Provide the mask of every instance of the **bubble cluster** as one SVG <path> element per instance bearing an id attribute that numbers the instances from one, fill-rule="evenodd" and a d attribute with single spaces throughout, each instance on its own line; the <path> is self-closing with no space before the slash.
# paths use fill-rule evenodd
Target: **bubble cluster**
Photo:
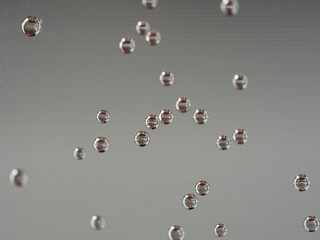
<path id="1" fill-rule="evenodd" d="M 201 125 L 206 123 L 207 122 L 209 117 L 207 111 L 206 111 L 203 109 L 196 109 L 196 110 L 193 116 L 194 122 Z"/>
<path id="2" fill-rule="evenodd" d="M 214 229 L 214 231 L 216 235 L 216 236 L 221 237 L 222 237 L 226 236 L 227 232 L 227 229 L 225 225 L 223 224 L 217 224 Z"/>
<path id="3" fill-rule="evenodd" d="M 36 36 L 41 32 L 42 28 L 41 23 L 42 25 L 42 19 L 32 16 L 27 16 L 22 22 L 22 29 L 23 33 L 27 36 L 32 37 Z"/>
<path id="4" fill-rule="evenodd" d="M 150 30 L 146 35 L 146 41 L 149 42 L 150 45 L 158 45 L 160 43 L 161 39 L 161 33 L 160 35 L 159 31 L 155 30 Z"/>
<path id="5" fill-rule="evenodd" d="M 174 117 L 172 111 L 168 109 L 164 109 L 160 112 L 159 117 L 160 121 L 164 124 L 166 125 L 171 123 L 173 121 Z"/>
<path id="6" fill-rule="evenodd" d="M 95 139 L 94 144 L 94 146 L 93 144 L 95 150 L 101 153 L 106 152 L 108 150 L 109 146 L 109 144 L 108 140 L 104 137 L 99 137 Z"/>
<path id="7" fill-rule="evenodd" d="M 110 115 L 108 111 L 104 109 L 103 109 L 99 111 L 98 112 L 96 116 L 96 117 L 99 123 L 100 122 L 102 124 L 108 123 L 110 119 Z"/>
<path id="8" fill-rule="evenodd" d="M 310 187 L 310 183 L 311 184 L 309 177 L 304 174 L 299 174 L 294 178 L 293 183 L 295 189 L 301 192 L 307 191 Z"/>
<path id="9" fill-rule="evenodd" d="M 135 42 L 132 38 L 128 37 L 123 37 L 125 38 L 122 38 L 119 44 L 119 47 L 121 51 L 127 54 L 132 53 L 135 49 Z"/>
<path id="10" fill-rule="evenodd" d="M 150 24 L 146 21 L 139 21 L 136 26 L 136 29 L 137 33 L 142 34 L 140 35 L 145 35 L 146 33 L 150 31 Z"/>
<path id="11" fill-rule="evenodd" d="M 198 198 L 193 194 L 187 194 L 183 197 L 182 202 L 182 203 L 185 208 L 189 210 L 195 209 L 198 205 Z"/>
<path id="12" fill-rule="evenodd" d="M 227 16 L 233 16 L 237 14 L 239 10 L 239 4 L 238 0 L 222 0 L 221 4 L 220 5 L 221 11 Z"/>
<path id="13" fill-rule="evenodd" d="M 96 215 L 95 215 L 91 217 L 90 223 L 91 227 L 96 230 L 101 230 L 105 228 L 105 225 L 106 223 L 104 218 L 100 216 Z"/>
<path id="14" fill-rule="evenodd" d="M 202 196 L 204 196 L 208 194 L 210 190 L 210 186 L 208 182 L 203 180 L 202 180 L 198 182 L 197 183 L 195 187 L 195 189 L 196 193 Z"/>
<path id="15" fill-rule="evenodd" d="M 242 90 L 247 88 L 248 83 L 248 79 L 246 75 L 242 74 L 236 74 L 233 79 L 232 81 L 234 88 L 239 89 L 237 90 Z"/>
<path id="16" fill-rule="evenodd" d="M 319 219 L 314 216 L 309 216 L 305 218 L 303 224 L 306 231 L 311 232 L 316 232 L 319 228 L 320 222 L 319 224 Z"/>
<path id="17" fill-rule="evenodd" d="M 145 119 L 145 123 L 147 127 L 148 128 L 153 130 L 158 128 L 160 124 L 160 120 L 157 115 L 152 114 L 152 115 L 147 116 L 146 121 Z"/>
<path id="18" fill-rule="evenodd" d="M 148 145 L 150 141 L 150 137 L 148 133 L 144 131 L 141 131 L 137 132 L 134 138 L 134 140 L 137 146 L 142 147 L 146 146 Z"/>
<path id="19" fill-rule="evenodd" d="M 217 147 L 221 150 L 226 150 L 230 148 L 230 141 L 229 137 L 225 136 L 226 135 L 222 135 L 220 136 L 219 136 L 216 143 Z"/>
<path id="20" fill-rule="evenodd" d="M 76 147 L 73 153 L 74 157 L 78 160 L 81 160 L 85 158 L 86 154 L 85 149 L 81 147 L 77 147 L 77 149 Z"/>
<path id="21" fill-rule="evenodd" d="M 245 130 L 243 129 L 237 129 L 234 131 L 233 138 L 234 142 L 236 142 L 238 144 L 245 144 L 247 142 L 248 138 L 248 136 Z"/>
<path id="22" fill-rule="evenodd" d="M 185 236 L 185 233 L 182 227 L 177 225 L 174 225 L 169 228 L 168 233 L 169 240 L 183 240 Z"/>
<path id="23" fill-rule="evenodd" d="M 14 168 L 10 173 L 9 178 L 10 183 L 18 187 L 23 187 L 27 184 L 28 180 L 28 176 L 23 170 Z"/>
<path id="24" fill-rule="evenodd" d="M 172 86 L 174 81 L 174 74 L 171 72 L 167 71 L 163 71 L 160 76 L 160 81 L 163 86 Z"/>
<path id="25" fill-rule="evenodd" d="M 176 108 L 179 112 L 184 113 L 190 110 L 191 108 L 191 104 L 188 98 L 182 97 L 181 97 L 177 100 L 176 104 Z"/>

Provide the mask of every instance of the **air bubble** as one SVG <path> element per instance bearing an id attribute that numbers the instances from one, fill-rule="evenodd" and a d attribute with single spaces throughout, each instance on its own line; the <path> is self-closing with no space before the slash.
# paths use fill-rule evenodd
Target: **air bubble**
<path id="1" fill-rule="evenodd" d="M 164 124 L 166 125 L 169 124 L 173 121 L 174 117 L 172 111 L 167 109 L 164 109 L 160 112 L 159 117 L 160 121 Z"/>
<path id="2" fill-rule="evenodd" d="M 174 81 L 174 74 L 171 72 L 167 71 L 163 71 L 160 76 L 160 81 L 163 86 L 172 86 Z"/>
<path id="3" fill-rule="evenodd" d="M 153 130 L 158 128 L 160 124 L 160 121 L 157 115 L 152 115 L 154 114 L 147 116 L 146 121 L 145 119 L 145 123 L 147 127 L 148 128 Z"/>
<path id="4" fill-rule="evenodd" d="M 122 38 L 119 44 L 119 49 L 120 47 L 121 51 L 127 54 L 132 53 L 135 49 L 135 42 L 132 38 L 128 37 L 124 37 L 126 38 Z"/>
<path id="5" fill-rule="evenodd" d="M 42 23 L 42 19 L 36 17 L 30 16 L 29 16 L 25 18 L 22 23 L 22 30 L 25 35 L 31 37 L 37 36 L 40 33 L 42 29 L 41 25 Z"/>
<path id="6" fill-rule="evenodd" d="M 200 181 L 196 184 L 195 189 L 196 193 L 202 196 L 204 196 L 208 194 L 210 190 L 210 186 L 208 182 L 203 180 Z"/>
<path id="7" fill-rule="evenodd" d="M 227 16 L 233 16 L 237 14 L 239 10 L 239 4 L 238 0 L 222 0 L 220 7 L 222 12 Z"/>
<path id="8" fill-rule="evenodd" d="M 170 240 L 183 240 L 185 236 L 185 233 L 182 227 L 177 225 L 174 225 L 170 227 L 168 231 L 168 236 Z"/>
<path id="9" fill-rule="evenodd" d="M 301 174 L 297 175 L 294 179 L 293 184 L 295 189 L 301 192 L 307 191 L 310 187 L 311 181 L 310 183 L 310 179 L 307 176 L 303 174 Z"/>
<path id="10" fill-rule="evenodd" d="M 179 112 L 184 113 L 190 110 L 191 108 L 191 104 L 188 98 L 182 97 L 181 97 L 177 100 L 176 104 L 176 108 Z"/>
<path id="11" fill-rule="evenodd" d="M 102 124 L 108 123 L 110 119 L 110 115 L 108 111 L 104 109 L 103 109 L 99 111 L 98 112 L 96 116 L 96 117 L 99 123 L 100 122 Z"/>
<path id="12" fill-rule="evenodd" d="M 137 146 L 142 147 L 146 146 L 148 145 L 150 141 L 150 137 L 148 133 L 144 131 L 141 131 L 137 132 L 134 138 L 134 140 Z"/>
<path id="13" fill-rule="evenodd" d="M 86 154 L 85 149 L 81 147 L 77 147 L 77 149 L 76 147 L 73 154 L 76 159 L 81 160 L 85 158 Z"/>
<path id="14" fill-rule="evenodd" d="M 159 31 L 155 30 L 153 30 L 149 31 L 146 35 L 146 41 L 149 42 L 150 45 L 158 45 L 160 43 L 161 39 L 161 33 L 160 35 Z"/>
<path id="15" fill-rule="evenodd" d="M 93 229 L 97 230 L 101 230 L 105 228 L 105 225 L 106 223 L 104 218 L 100 216 L 96 215 L 94 217 L 93 215 L 90 221 L 90 224 Z"/>
<path id="16" fill-rule="evenodd" d="M 237 90 L 242 90 L 247 88 L 248 83 L 248 79 L 246 75 L 242 74 L 236 74 L 233 79 L 232 81 L 234 88 L 239 89 Z"/>
<path id="17" fill-rule="evenodd" d="M 139 21 L 136 26 L 136 29 L 137 33 L 142 34 L 140 35 L 145 35 L 146 33 L 150 31 L 150 24 L 146 21 Z"/>
<path id="18" fill-rule="evenodd" d="M 182 203 L 185 208 L 189 210 L 191 210 L 195 209 L 198 205 L 198 198 L 193 194 L 187 194 L 187 196 L 186 194 L 182 200 Z"/>
<path id="19" fill-rule="evenodd" d="M 243 129 L 236 129 L 234 132 L 233 136 L 233 140 L 238 144 L 245 144 L 247 142 L 248 138 L 248 136 L 245 130 Z"/>
<path id="20" fill-rule="evenodd" d="M 153 9 L 156 8 L 158 1 L 159 0 L 142 0 L 142 2 L 143 6 L 149 9 Z"/>
<path id="21" fill-rule="evenodd" d="M 100 137 L 96 138 L 94 142 L 94 146 L 95 150 L 101 153 L 105 152 L 107 151 L 109 147 L 109 143 L 107 139 L 104 137 Z"/>
<path id="22" fill-rule="evenodd" d="M 230 141 L 229 137 L 225 136 L 226 135 L 222 135 L 220 136 L 219 136 L 216 143 L 217 147 L 221 150 L 226 150 L 230 148 Z"/>
<path id="23" fill-rule="evenodd" d="M 201 125 L 201 124 L 205 124 L 208 120 L 209 116 L 208 118 L 208 113 L 203 109 L 196 109 L 196 110 L 193 116 L 194 122 Z"/>
<path id="24" fill-rule="evenodd" d="M 223 224 L 217 224 L 215 227 L 214 231 L 216 235 L 216 236 L 221 237 L 222 237 L 226 236 L 227 232 L 227 229 L 225 225 Z"/>
<path id="25" fill-rule="evenodd" d="M 18 187 L 23 187 L 27 184 L 28 180 L 28 176 L 23 170 L 19 169 L 13 169 L 10 174 L 9 177 L 10 183 Z"/>
<path id="26" fill-rule="evenodd" d="M 314 216 L 309 216 L 304 219 L 304 224 L 303 224 L 306 231 L 310 232 L 314 232 L 318 230 L 319 228 L 320 222 L 319 224 L 319 219 Z"/>

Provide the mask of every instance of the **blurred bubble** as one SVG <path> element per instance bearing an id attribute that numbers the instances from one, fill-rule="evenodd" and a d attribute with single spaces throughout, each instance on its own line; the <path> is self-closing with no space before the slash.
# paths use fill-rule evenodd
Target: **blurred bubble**
<path id="1" fill-rule="evenodd" d="M 95 150 L 101 153 L 105 152 L 107 151 L 109 147 L 109 143 L 107 139 L 104 137 L 100 137 L 96 138 L 94 142 L 94 146 Z"/>
<path id="2" fill-rule="evenodd" d="M 230 139 L 226 136 L 224 135 L 220 135 L 222 136 L 219 136 L 216 143 L 217 147 L 221 150 L 226 150 L 230 148 Z"/>
<path id="3" fill-rule="evenodd" d="M 245 144 L 247 142 L 248 138 L 248 136 L 245 130 L 243 129 L 236 129 L 234 132 L 233 136 L 233 140 L 238 144 Z"/>
<path id="4" fill-rule="evenodd" d="M 163 71 L 160 76 L 160 81 L 163 86 L 172 86 L 174 81 L 174 76 L 172 72 L 167 71 Z"/>
<path id="5" fill-rule="evenodd" d="M 99 123 L 100 122 L 102 124 L 108 123 L 110 119 L 110 115 L 108 111 L 104 109 L 99 111 L 98 112 L 96 116 L 96 117 Z"/>
<path id="6" fill-rule="evenodd" d="M 143 6 L 149 9 L 153 9 L 156 8 L 158 1 L 159 0 L 142 0 L 142 2 Z"/>
<path id="7" fill-rule="evenodd" d="M 293 184 L 295 189 L 301 192 L 307 191 L 310 187 L 311 181 L 310 183 L 310 179 L 304 174 L 298 174 L 294 179 Z"/>
<path id="8" fill-rule="evenodd" d="M 227 16 L 233 16 L 237 14 L 239 10 L 239 4 L 238 0 L 222 0 L 220 7 L 222 12 Z"/>
<path id="9" fill-rule="evenodd" d="M 210 186 L 208 182 L 203 180 L 200 181 L 196 184 L 195 189 L 196 193 L 202 196 L 204 196 L 208 194 L 210 190 Z"/>
<path id="10" fill-rule="evenodd" d="M 167 109 L 164 109 L 160 112 L 159 117 L 160 121 L 164 124 L 166 125 L 169 124 L 173 121 L 174 117 L 172 111 Z"/>
<path id="11" fill-rule="evenodd" d="M 185 235 L 185 233 L 182 227 L 177 225 L 173 225 L 173 227 L 172 225 L 168 231 L 168 236 L 170 240 L 183 240 Z"/>
<path id="12" fill-rule="evenodd" d="M 314 216 L 309 216 L 304 219 L 304 227 L 306 231 L 310 232 L 314 232 L 318 230 L 319 228 L 320 222 L 319 224 L 319 219 Z"/>
<path id="13" fill-rule="evenodd" d="M 236 74 L 233 79 L 232 81 L 234 88 L 239 89 L 237 90 L 242 90 L 247 88 L 248 83 L 248 79 L 246 75 L 242 74 Z"/>
<path id="14" fill-rule="evenodd" d="M 150 140 L 150 137 L 148 133 L 144 131 L 140 131 L 136 133 L 134 140 L 137 146 L 142 147 L 143 147 L 149 144 Z"/>
<path id="15" fill-rule="evenodd" d="M 146 41 L 149 42 L 150 45 L 158 45 L 160 43 L 161 39 L 161 33 L 160 35 L 159 31 L 155 30 L 150 30 L 146 35 Z"/>
<path id="16" fill-rule="evenodd" d="M 41 28 L 42 20 L 42 19 L 36 17 L 30 16 L 29 16 L 25 18 L 22 23 L 22 30 L 25 35 L 31 37 L 37 36 L 41 31 L 42 27 Z"/>
<path id="17" fill-rule="evenodd" d="M 208 120 L 209 116 L 208 118 L 208 113 L 203 109 L 196 109 L 196 110 L 193 116 L 194 122 L 201 125 L 201 124 L 205 124 Z"/>
<path id="18" fill-rule="evenodd" d="M 19 169 L 13 169 L 10 174 L 9 177 L 10 183 L 18 187 L 23 187 L 27 184 L 28 180 L 28 176 L 23 170 Z"/>
<path id="19" fill-rule="evenodd" d="M 137 33 L 142 34 L 140 35 L 145 35 L 146 33 L 150 31 L 150 24 L 146 21 L 139 21 L 136 26 L 136 29 Z"/>
<path id="20" fill-rule="evenodd" d="M 90 224 L 93 229 L 97 230 L 101 230 L 105 228 L 105 219 L 103 217 L 96 215 L 94 217 L 93 215 L 90 221 Z"/>
<path id="21" fill-rule="evenodd" d="M 152 115 L 147 116 L 146 120 L 145 121 L 146 126 L 150 129 L 154 129 L 153 130 L 158 128 L 160 124 L 160 121 L 157 115 L 152 114 Z"/>
<path id="22" fill-rule="evenodd" d="M 124 37 L 126 38 L 122 38 L 119 44 L 119 49 L 120 47 L 121 51 L 127 54 L 132 53 L 135 49 L 135 42 L 132 38 L 128 37 Z"/>
<path id="23" fill-rule="evenodd" d="M 217 224 L 215 227 L 214 231 L 216 235 L 216 236 L 221 237 L 222 237 L 226 236 L 227 232 L 227 229 L 225 225 L 223 224 Z"/>
<path id="24" fill-rule="evenodd" d="M 179 112 L 184 113 L 190 110 L 191 106 L 191 104 L 188 98 L 182 97 L 181 97 L 177 100 L 176 104 L 176 108 Z"/>
<path id="25" fill-rule="evenodd" d="M 77 149 L 76 147 L 73 154 L 76 159 L 81 160 L 85 158 L 86 154 L 85 149 L 81 147 L 77 147 Z"/>
<path id="26" fill-rule="evenodd" d="M 187 209 L 190 210 L 195 209 L 198 205 L 198 198 L 193 194 L 189 194 L 185 195 L 182 201 L 183 206 Z"/>

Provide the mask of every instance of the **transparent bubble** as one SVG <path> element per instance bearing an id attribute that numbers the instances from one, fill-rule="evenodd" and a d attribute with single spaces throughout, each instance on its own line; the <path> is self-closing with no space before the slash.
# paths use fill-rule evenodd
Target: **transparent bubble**
<path id="1" fill-rule="evenodd" d="M 110 115 L 108 111 L 104 109 L 103 109 L 99 111 L 98 112 L 96 116 L 96 117 L 99 123 L 100 122 L 102 124 L 108 123 L 110 119 Z"/>
<path id="2" fill-rule="evenodd" d="M 36 17 L 30 16 L 29 16 L 25 18 L 22 23 L 22 30 L 25 35 L 31 37 L 37 36 L 41 31 L 42 27 L 41 28 L 42 20 L 42 19 Z"/>
<path id="3" fill-rule="evenodd" d="M 234 132 L 233 136 L 233 140 L 238 144 L 245 144 L 247 142 L 248 138 L 248 136 L 245 130 L 243 129 L 236 129 Z"/>
<path id="4" fill-rule="evenodd" d="M 222 12 L 227 16 L 233 16 L 237 14 L 239 10 L 239 4 L 238 0 L 222 0 L 220 7 Z"/>
<path id="5" fill-rule="evenodd" d="M 157 115 L 152 115 L 154 114 L 147 116 L 146 120 L 145 121 L 146 126 L 150 129 L 154 129 L 153 130 L 158 128 L 160 124 L 160 121 Z"/>
<path id="6" fill-rule="evenodd" d="M 100 216 L 96 215 L 95 215 L 91 217 L 90 223 L 91 227 L 96 230 L 101 230 L 105 228 L 105 225 L 106 223 L 104 218 Z"/>
<path id="7" fill-rule="evenodd" d="M 142 147 L 146 146 L 148 145 L 150 141 L 150 137 L 148 133 L 144 131 L 140 131 L 136 133 L 134 140 L 137 146 Z"/>
<path id="8" fill-rule="evenodd" d="M 319 228 L 320 222 L 319 224 L 319 219 L 314 216 L 309 216 L 304 219 L 304 227 L 306 231 L 310 232 L 314 232 L 318 230 Z"/>
<path id="9" fill-rule="evenodd" d="M 23 170 L 19 169 L 13 169 L 10 174 L 9 177 L 10 183 L 18 187 L 23 187 L 27 184 L 28 180 L 28 176 Z"/>
<path id="10" fill-rule="evenodd" d="M 242 90 L 247 88 L 248 83 L 248 79 L 246 75 L 242 74 L 236 74 L 233 79 L 232 81 L 234 88 L 239 89 L 237 90 Z"/>
<path id="11" fill-rule="evenodd" d="M 160 76 L 160 81 L 163 86 L 172 86 L 174 81 L 174 76 L 172 72 L 167 71 L 163 71 Z"/>
<path id="12" fill-rule="evenodd" d="M 198 205 L 198 198 L 193 194 L 187 194 L 187 196 L 186 194 L 182 200 L 182 203 L 185 208 L 189 210 L 195 209 Z"/>
<path id="13" fill-rule="evenodd" d="M 166 125 L 169 124 L 173 121 L 174 117 L 172 111 L 167 109 L 164 109 L 160 112 L 159 117 L 160 121 L 164 124 Z"/>
<path id="14" fill-rule="evenodd" d="M 193 118 L 195 122 L 196 123 L 202 125 L 200 124 L 205 124 L 208 120 L 209 116 L 208 118 L 208 113 L 203 109 L 196 109 L 195 114 L 194 112 Z"/>
<path id="15" fill-rule="evenodd" d="M 202 196 L 204 196 L 208 194 L 210 190 L 210 186 L 208 182 L 203 180 L 200 181 L 196 184 L 195 189 L 196 193 Z"/>
<path id="16" fill-rule="evenodd" d="M 293 184 L 295 189 L 301 192 L 307 191 L 310 187 L 311 181 L 310 183 L 310 179 L 307 176 L 303 174 L 301 174 L 297 175 L 294 179 Z"/>
<path id="17" fill-rule="evenodd" d="M 121 51 L 127 54 L 132 53 L 135 49 L 135 42 L 132 38 L 128 37 L 124 37 L 126 38 L 122 38 L 119 44 L 119 49 L 120 47 Z"/>
<path id="18" fill-rule="evenodd" d="M 226 150 L 230 148 L 230 141 L 229 137 L 225 136 L 226 135 L 222 135 L 220 136 L 219 136 L 216 143 L 217 147 L 221 150 Z"/>
<path id="19" fill-rule="evenodd" d="M 76 147 L 73 154 L 76 159 L 81 160 L 85 158 L 86 154 L 85 149 L 81 147 L 77 147 L 77 149 Z"/>
<path id="20" fill-rule="evenodd" d="M 140 35 L 145 35 L 146 33 L 150 31 L 150 24 L 146 21 L 139 21 L 136 26 L 136 29 L 137 33 L 142 34 Z"/>
<path id="21" fill-rule="evenodd" d="M 156 8 L 158 1 L 159 0 L 142 0 L 142 2 L 143 6 L 144 6 L 149 9 L 153 9 Z"/>
<path id="22" fill-rule="evenodd" d="M 181 97 L 177 100 L 176 104 L 176 108 L 179 112 L 184 113 L 190 110 L 191 106 L 191 104 L 188 98 L 182 97 Z"/>
<path id="23" fill-rule="evenodd" d="M 177 225 L 174 225 L 170 227 L 168 231 L 168 236 L 170 240 L 183 240 L 185 235 L 185 233 L 182 227 Z"/>
<path id="24" fill-rule="evenodd" d="M 146 41 L 149 42 L 150 45 L 158 45 L 160 43 L 161 39 L 161 33 L 160 35 L 159 31 L 155 30 L 150 30 L 146 35 Z"/>
<path id="25" fill-rule="evenodd" d="M 222 237 L 226 236 L 227 232 L 227 229 L 225 225 L 223 224 L 217 224 L 215 227 L 214 231 L 216 235 L 216 236 L 221 237 Z"/>
<path id="26" fill-rule="evenodd" d="M 109 147 L 109 143 L 107 139 L 104 137 L 100 137 L 96 138 L 94 142 L 94 146 L 95 150 L 101 153 L 105 152 L 107 151 Z"/>

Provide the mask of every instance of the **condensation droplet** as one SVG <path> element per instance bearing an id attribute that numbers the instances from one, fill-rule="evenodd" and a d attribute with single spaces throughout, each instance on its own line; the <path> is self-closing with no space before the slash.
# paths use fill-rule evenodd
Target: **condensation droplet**
<path id="1" fill-rule="evenodd" d="M 225 136 L 226 135 L 222 135 L 220 136 L 219 136 L 216 143 L 217 147 L 221 150 L 226 150 L 230 148 L 230 141 L 229 137 Z"/>
<path id="2" fill-rule="evenodd" d="M 161 39 L 161 33 L 160 35 L 159 31 L 155 30 L 150 30 L 146 35 L 146 41 L 149 42 L 150 45 L 158 45 L 160 43 Z"/>
<path id="3" fill-rule="evenodd" d="M 234 132 L 233 136 L 233 140 L 238 144 L 245 144 L 247 142 L 248 138 L 247 132 L 243 129 L 236 129 Z"/>
<path id="4" fill-rule="evenodd" d="M 146 146 L 148 145 L 150 141 L 150 137 L 148 133 L 144 131 L 140 131 L 136 133 L 134 140 L 137 146 L 142 147 Z"/>
<path id="5" fill-rule="evenodd" d="M 104 109 L 103 109 L 99 111 L 98 112 L 96 116 L 96 117 L 99 123 L 100 122 L 102 124 L 108 123 L 110 119 L 110 115 L 108 111 Z"/>
<path id="6" fill-rule="evenodd" d="M 105 152 L 107 151 L 109 147 L 109 143 L 107 139 L 104 137 L 100 137 L 96 138 L 94 142 L 94 146 L 95 150 L 101 153 Z"/>
<path id="7" fill-rule="evenodd" d="M 168 231 L 168 236 L 170 240 L 183 240 L 185 236 L 185 233 L 182 227 L 177 225 L 174 225 L 170 227 Z"/>
<path id="8" fill-rule="evenodd" d="M 41 32 L 42 28 L 41 23 L 42 25 L 42 19 L 36 17 L 30 16 L 29 16 L 25 18 L 22 23 L 22 29 L 23 33 L 27 36 L 32 37 L 36 36 Z"/>
<path id="9" fill-rule="evenodd" d="M 214 231 L 216 235 L 216 236 L 221 237 L 222 237 L 226 236 L 227 232 L 227 229 L 225 225 L 223 224 L 217 224 L 215 227 Z"/>
<path id="10" fill-rule="evenodd" d="M 150 24 L 146 21 L 139 21 L 136 26 L 136 29 L 137 33 L 142 34 L 140 35 L 145 35 L 146 33 L 150 31 Z"/>
<path id="11" fill-rule="evenodd" d="M 304 219 L 304 227 L 306 231 L 310 232 L 314 232 L 318 230 L 319 228 L 320 222 L 319 224 L 319 219 L 314 216 L 309 216 Z"/>
<path id="12" fill-rule="evenodd" d="M 128 37 L 124 37 L 126 38 L 122 38 L 119 44 L 119 49 L 120 47 L 121 51 L 127 54 L 132 53 L 135 49 L 135 42 L 132 38 Z"/>
<path id="13" fill-rule="evenodd" d="M 191 104 L 188 98 L 182 97 L 181 97 L 177 100 L 176 104 L 176 108 L 179 112 L 184 113 L 190 110 L 191 108 Z"/>
<path id="14" fill-rule="evenodd" d="M 160 81 L 163 86 L 172 86 L 174 81 L 174 74 L 171 72 L 167 71 L 163 71 L 160 76 Z"/>
<path id="15" fill-rule="evenodd" d="M 200 181 L 196 184 L 195 189 L 196 193 L 202 196 L 204 196 L 208 194 L 210 190 L 210 186 L 208 182 L 203 180 Z"/>
<path id="16" fill-rule="evenodd" d="M 310 183 L 310 179 L 304 174 L 298 174 L 294 179 L 293 184 L 295 189 L 301 192 L 307 191 L 310 187 L 311 181 Z"/>
<path id="17" fill-rule="evenodd" d="M 91 217 L 90 223 L 91 227 L 96 230 L 101 230 L 105 228 L 105 225 L 106 223 L 104 218 L 100 216 L 96 215 L 95 215 Z"/>
<path id="18" fill-rule="evenodd" d="M 164 109 L 160 112 L 159 117 L 160 121 L 164 124 L 166 125 L 169 124 L 173 121 L 174 117 L 172 111 L 167 109 Z"/>
<path id="19" fill-rule="evenodd" d="M 158 128 L 160 124 L 160 121 L 157 115 L 152 114 L 152 115 L 147 116 L 146 121 L 145 119 L 145 123 L 147 127 L 148 128 L 153 130 Z"/>
<path id="20" fill-rule="evenodd" d="M 153 9 L 156 8 L 158 1 L 159 0 L 142 0 L 142 2 L 143 6 L 149 9 Z"/>
<path id="21" fill-rule="evenodd" d="M 86 154 L 85 149 L 81 147 L 77 147 L 77 149 L 76 147 L 73 154 L 76 159 L 81 160 L 85 158 Z"/>
<path id="22" fill-rule="evenodd" d="M 236 74 L 233 79 L 232 81 L 234 88 L 239 89 L 237 90 L 242 90 L 247 88 L 248 83 L 248 79 L 246 75 L 242 74 Z"/>
<path id="23" fill-rule="evenodd" d="M 205 124 L 208 120 L 209 117 L 207 112 L 203 109 L 196 109 L 196 110 L 193 116 L 194 122 L 201 125 L 201 124 Z"/>
<path id="24" fill-rule="evenodd" d="M 185 208 L 189 210 L 195 209 L 198 205 L 198 198 L 193 194 L 188 194 L 184 196 L 182 200 L 182 203 Z"/>
<path id="25" fill-rule="evenodd" d="M 238 0 L 222 0 L 220 7 L 222 12 L 227 16 L 233 16 L 237 14 L 239 10 L 239 4 Z"/>
<path id="26" fill-rule="evenodd" d="M 10 183 L 18 187 L 23 187 L 27 184 L 28 180 L 28 176 L 23 170 L 19 169 L 13 169 L 10 174 L 9 177 Z"/>

